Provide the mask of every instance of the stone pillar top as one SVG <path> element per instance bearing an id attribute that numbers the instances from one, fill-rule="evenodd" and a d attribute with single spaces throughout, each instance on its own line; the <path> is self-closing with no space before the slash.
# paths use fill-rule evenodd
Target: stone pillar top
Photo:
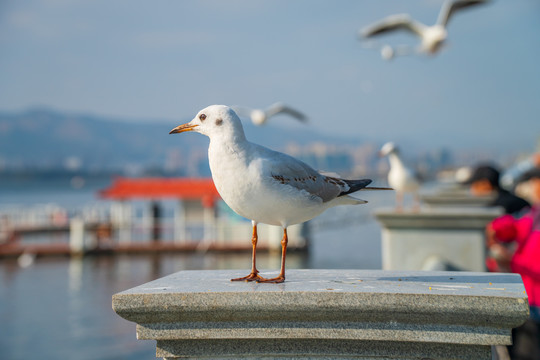
<path id="1" fill-rule="evenodd" d="M 487 207 L 494 202 L 496 196 L 474 196 L 468 192 L 441 192 L 434 194 L 425 194 L 420 197 L 423 203 L 429 206 L 440 207 Z"/>
<path id="2" fill-rule="evenodd" d="M 477 207 L 446 207 L 442 208 L 426 208 L 419 211 L 396 212 L 394 208 L 378 209 L 375 213 L 376 218 L 384 227 L 391 228 L 395 228 L 450 229 L 484 229 L 487 223 L 499 216 L 503 214 L 503 209 L 495 207 L 485 208 Z"/>
<path id="3" fill-rule="evenodd" d="M 117 294 L 113 296 L 113 308 L 121 316 L 133 322 L 194 321 L 219 321 L 259 319 L 306 320 L 341 320 L 384 321 L 390 319 L 407 322 L 456 323 L 468 323 L 485 322 L 514 327 L 522 323 L 528 315 L 527 297 L 519 275 L 507 274 L 464 272 L 383 271 L 379 270 L 289 270 L 284 284 L 261 284 L 253 282 L 232 282 L 228 279 L 242 275 L 240 271 L 182 271 Z"/>

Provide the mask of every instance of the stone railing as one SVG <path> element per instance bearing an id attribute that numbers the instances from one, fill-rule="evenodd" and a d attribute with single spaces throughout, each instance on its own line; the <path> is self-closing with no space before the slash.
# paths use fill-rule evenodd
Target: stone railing
<path id="1" fill-rule="evenodd" d="M 502 209 L 494 208 L 455 207 L 457 208 L 429 208 L 416 212 L 397 212 L 392 209 L 380 209 L 375 212 L 375 216 L 382 226 L 382 266 L 384 270 L 453 270 L 484 271 L 486 252 L 485 229 L 487 224 L 502 213 Z"/>
<path id="2" fill-rule="evenodd" d="M 137 324 L 137 339 L 157 341 L 157 356 L 167 358 L 281 358 L 432 359 L 491 359 L 491 346 L 511 344 L 511 328 L 521 325 L 528 316 L 527 296 L 519 276 L 511 274 L 456 272 L 371 271 L 359 270 L 289 270 L 284 284 L 266 284 L 228 281 L 244 274 L 240 271 L 222 271 L 182 271 L 117 294 L 113 296 L 113 308 L 122 317 Z"/>

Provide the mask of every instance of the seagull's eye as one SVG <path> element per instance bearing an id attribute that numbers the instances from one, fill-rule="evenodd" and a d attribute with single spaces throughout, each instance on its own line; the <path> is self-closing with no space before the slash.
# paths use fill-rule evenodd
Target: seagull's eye
<path id="1" fill-rule="evenodd" d="M 205 114 L 201 114 L 199 117 L 200 120 L 203 121 L 205 120 L 207 116 Z"/>

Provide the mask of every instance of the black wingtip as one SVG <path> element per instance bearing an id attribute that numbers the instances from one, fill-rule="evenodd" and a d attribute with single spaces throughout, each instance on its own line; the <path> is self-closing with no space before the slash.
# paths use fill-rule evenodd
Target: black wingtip
<path id="1" fill-rule="evenodd" d="M 340 193 L 339 197 L 340 196 L 346 195 L 358 191 L 367 187 L 372 181 L 371 179 L 363 179 L 359 180 L 341 180 L 344 181 L 349 186 L 349 190 L 345 192 Z"/>

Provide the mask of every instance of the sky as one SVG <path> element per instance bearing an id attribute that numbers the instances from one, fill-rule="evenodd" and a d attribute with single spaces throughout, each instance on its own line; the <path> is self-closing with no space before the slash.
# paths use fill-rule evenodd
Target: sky
<path id="1" fill-rule="evenodd" d="M 306 113 L 310 121 L 307 126 L 324 133 L 363 140 L 394 141 L 413 148 L 435 149 L 440 148 L 494 151 L 494 157 L 510 153 L 533 151 L 540 136 L 540 3 L 536 0 L 498 0 L 460 12 L 450 20 L 448 46 L 436 56 L 410 56 L 384 61 L 377 50 L 365 48 L 356 36 L 359 29 L 388 15 L 404 12 L 429 25 L 435 22 L 443 0 L 386 0 L 382 1 L 352 0 L 271 0 L 142 1 L 138 0 L 1 0 L 0 5 L 0 111 L 19 111 L 29 107 L 44 106 L 64 111 L 95 114 L 136 121 L 158 119 L 185 121 L 192 118 L 200 109 L 212 104 L 240 105 L 263 108 L 277 101 L 282 101 Z M 415 43 L 415 39 L 408 35 L 379 36 L 378 41 Z M 275 122 L 289 131 L 301 131 L 301 127 L 291 126 L 292 121 L 282 117 Z"/>

